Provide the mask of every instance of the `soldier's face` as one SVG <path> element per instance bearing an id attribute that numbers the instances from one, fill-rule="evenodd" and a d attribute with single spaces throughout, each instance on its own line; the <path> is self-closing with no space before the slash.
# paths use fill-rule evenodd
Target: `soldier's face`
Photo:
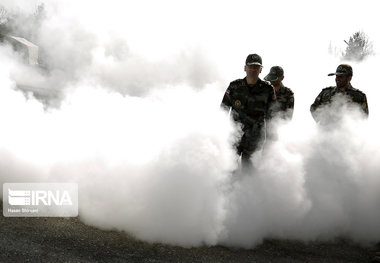
<path id="1" fill-rule="evenodd" d="M 262 66 L 258 65 L 246 65 L 245 67 L 245 71 L 247 74 L 247 76 L 257 77 L 261 72 L 262 70 Z"/>
<path id="2" fill-rule="evenodd" d="M 352 78 L 352 76 L 342 75 L 336 75 L 335 82 L 336 80 L 336 84 L 338 88 L 343 88 L 348 86 Z"/>
<path id="3" fill-rule="evenodd" d="M 276 87 L 280 86 L 282 81 L 284 78 L 284 76 L 281 77 L 275 81 L 270 81 L 271 84 L 275 87 Z"/>

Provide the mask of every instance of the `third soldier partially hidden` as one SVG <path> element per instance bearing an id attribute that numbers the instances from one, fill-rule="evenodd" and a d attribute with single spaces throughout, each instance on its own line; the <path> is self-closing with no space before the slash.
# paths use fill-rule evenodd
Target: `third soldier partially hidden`
<path id="1" fill-rule="evenodd" d="M 336 76 L 335 78 L 336 86 L 328 87 L 323 89 L 317 97 L 312 105 L 311 104 L 310 110 L 313 117 L 318 123 L 324 124 L 323 122 L 331 123 L 335 121 L 339 120 L 339 114 L 343 114 L 345 112 L 338 112 L 344 108 L 345 106 L 347 110 L 349 106 L 353 106 L 361 109 L 365 116 L 368 116 L 368 107 L 366 95 L 361 91 L 352 87 L 351 80 L 353 75 L 353 71 L 351 66 L 347 64 L 340 64 L 337 68 L 335 73 L 328 74 L 328 76 Z M 331 112 L 321 111 L 322 106 L 332 105 L 330 104 L 335 103 L 335 110 Z M 325 114 L 329 114 L 328 118 L 326 118 Z"/>
<path id="2" fill-rule="evenodd" d="M 293 116 L 294 106 L 294 95 L 293 91 L 289 88 L 285 87 L 283 83 L 284 75 L 284 71 L 282 67 L 278 66 L 274 66 L 270 69 L 269 73 L 264 79 L 270 82 L 274 88 L 276 95 L 277 100 L 272 107 L 272 111 L 274 115 L 287 120 L 291 120 Z"/>

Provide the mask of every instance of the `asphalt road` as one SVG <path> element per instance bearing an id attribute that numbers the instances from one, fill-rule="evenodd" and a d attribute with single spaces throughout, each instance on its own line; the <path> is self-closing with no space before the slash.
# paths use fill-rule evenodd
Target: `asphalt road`
<path id="1" fill-rule="evenodd" d="M 365 262 L 371 262 L 376 250 L 375 245 L 365 247 L 343 239 L 339 239 L 332 242 L 311 242 L 306 244 L 298 241 L 282 240 L 267 240 L 261 245 L 253 249 L 241 249 L 219 246 L 191 248 L 184 248 L 161 244 L 151 244 L 137 240 L 126 233 L 114 231 L 105 231 L 85 225 L 77 218 L 24 218 L 4 217 L 2 211 L 2 200 L 1 203 L 0 230 L 0 262 L 129 262 L 258 262 L 285 263 L 290 262 L 303 263 L 308 262 L 313 263 L 322 262 L 327 263 L 350 262 L 354 263 Z"/>

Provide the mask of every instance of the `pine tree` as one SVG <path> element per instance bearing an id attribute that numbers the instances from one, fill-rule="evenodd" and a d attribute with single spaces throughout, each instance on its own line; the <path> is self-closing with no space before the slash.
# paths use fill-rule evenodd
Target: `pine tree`
<path id="1" fill-rule="evenodd" d="M 372 44 L 369 40 L 367 36 L 361 31 L 357 31 L 359 32 L 356 32 L 350 37 L 348 43 L 345 39 L 345 43 L 347 44 L 346 50 L 342 53 L 342 59 L 346 60 L 361 61 L 367 57 L 368 56 L 373 54 Z"/>
<path id="2" fill-rule="evenodd" d="M 8 30 L 7 26 L 8 20 L 8 13 L 6 9 L 2 6 L 0 6 L 0 35 L 3 34 L 5 34 Z"/>

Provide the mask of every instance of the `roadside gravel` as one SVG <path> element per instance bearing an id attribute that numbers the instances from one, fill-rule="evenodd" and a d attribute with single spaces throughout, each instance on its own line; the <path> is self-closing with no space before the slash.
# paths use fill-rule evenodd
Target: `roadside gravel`
<path id="1" fill-rule="evenodd" d="M 322 262 L 327 263 L 350 262 L 354 263 L 371 262 L 376 250 L 375 246 L 365 247 L 355 244 L 347 240 L 341 239 L 331 242 L 315 242 L 305 243 L 297 241 L 283 240 L 267 240 L 261 245 L 253 249 L 236 249 L 219 246 L 192 248 L 185 248 L 161 244 L 152 244 L 140 241 L 125 233 L 114 231 L 105 231 L 85 225 L 77 218 L 18 218 L 4 217 L 2 211 L 2 200 L 1 202 L 0 231 L 0 262 L 142 262 L 232 262 L 285 263 L 289 262 L 302 263 L 308 262 L 313 263 Z"/>

